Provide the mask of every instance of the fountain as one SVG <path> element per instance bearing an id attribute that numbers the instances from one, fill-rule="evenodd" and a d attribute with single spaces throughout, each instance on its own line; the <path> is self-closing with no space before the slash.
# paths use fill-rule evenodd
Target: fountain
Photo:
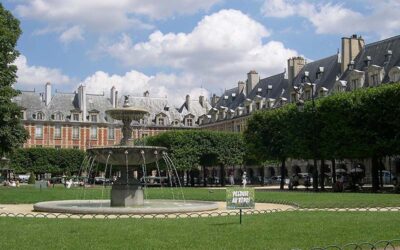
<path id="1" fill-rule="evenodd" d="M 168 156 L 166 148 L 153 146 L 139 146 L 133 145 L 131 122 L 143 119 L 149 112 L 143 108 L 135 107 L 131 107 L 129 103 L 129 96 L 125 96 L 124 104 L 122 108 L 115 108 L 106 111 L 106 114 L 113 119 L 123 121 L 122 132 L 123 136 L 118 146 L 108 146 L 91 148 L 86 151 L 90 157 L 88 161 L 91 167 L 95 161 L 105 165 L 105 172 L 110 165 L 116 168 L 120 171 L 120 175 L 117 180 L 113 183 L 111 190 L 111 200 L 79 200 L 59 201 L 39 202 L 34 205 L 34 210 L 44 212 L 98 214 L 144 214 L 163 213 L 194 212 L 218 209 L 218 205 L 214 202 L 175 200 L 146 200 L 144 196 L 144 188 L 140 181 L 133 176 L 133 169 L 141 166 L 143 171 L 143 179 L 146 184 L 146 164 L 156 163 L 159 173 L 158 162 L 159 159 L 163 159 L 166 164 L 168 173 L 177 173 L 175 166 Z"/>

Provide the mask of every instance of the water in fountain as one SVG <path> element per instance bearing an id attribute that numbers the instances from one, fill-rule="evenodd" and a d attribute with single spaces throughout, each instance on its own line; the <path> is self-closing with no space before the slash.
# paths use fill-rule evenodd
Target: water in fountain
<path id="1" fill-rule="evenodd" d="M 218 205 L 212 202 L 194 201 L 189 201 L 185 202 L 180 179 L 175 165 L 167 153 L 167 149 L 163 147 L 147 146 L 134 146 L 132 138 L 132 129 L 131 125 L 132 121 L 138 121 L 144 118 L 148 113 L 144 108 L 131 107 L 129 103 L 129 97 L 126 96 L 123 108 L 115 108 L 106 111 L 106 114 L 115 120 L 119 120 L 123 122 L 122 131 L 123 136 L 119 146 L 108 146 L 91 148 L 87 150 L 88 156 L 81 165 L 80 174 L 85 170 L 87 175 L 90 177 L 95 163 L 105 165 L 104 172 L 105 175 L 110 164 L 110 178 L 113 170 L 117 169 L 121 175 L 114 182 L 111 188 L 111 200 L 86 200 L 41 202 L 34 205 L 34 211 L 78 213 L 96 213 L 118 214 L 127 213 L 131 214 L 138 213 L 142 214 L 149 213 L 167 213 L 200 211 L 217 209 Z M 162 183 L 159 161 L 159 155 L 164 160 L 173 196 L 173 200 L 145 200 L 146 193 L 144 191 L 147 186 L 147 164 L 155 163 L 160 180 Z M 133 171 L 142 168 L 144 184 L 143 186 L 139 180 L 134 177 Z M 182 201 L 175 200 L 174 186 L 180 188 Z M 102 197 L 104 192 L 105 186 L 103 186 Z M 172 182 L 176 178 L 175 184 Z"/>

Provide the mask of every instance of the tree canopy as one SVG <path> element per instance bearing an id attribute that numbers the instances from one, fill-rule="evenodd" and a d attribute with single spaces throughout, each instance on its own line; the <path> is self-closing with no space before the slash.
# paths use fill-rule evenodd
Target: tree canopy
<path id="1" fill-rule="evenodd" d="M 258 156 L 262 160 L 273 160 L 287 158 L 310 159 L 314 156 L 319 159 L 354 159 L 369 158 L 373 159 L 373 174 L 378 160 L 383 157 L 396 155 L 400 154 L 400 83 L 382 85 L 378 87 L 360 89 L 350 92 L 340 93 L 316 100 L 314 109 L 310 101 L 306 102 L 303 112 L 298 111 L 293 104 L 275 110 L 263 110 L 255 113 L 248 121 L 248 128 L 244 133 L 246 142 L 249 147 L 249 152 Z"/>
<path id="2" fill-rule="evenodd" d="M 20 93 L 11 86 L 16 83 L 17 75 L 16 76 L 17 68 L 13 63 L 19 54 L 15 48 L 19 37 L 21 33 L 18 20 L 12 16 L 12 14 L 3 7 L 0 2 L 0 154 L 8 153 L 26 141 L 28 134 L 20 121 L 21 109 L 18 105 L 12 102 L 12 99 Z"/>
<path id="3" fill-rule="evenodd" d="M 218 132 L 202 130 L 189 130 L 185 131 L 169 131 L 152 137 L 148 137 L 146 143 L 149 145 L 168 147 L 169 154 L 177 167 L 182 170 L 185 170 L 200 166 L 205 166 L 217 165 L 230 166 L 242 164 L 245 151 L 245 145 L 242 137 L 240 134 L 225 132 Z"/>
<path id="4" fill-rule="evenodd" d="M 81 150 L 75 149 L 66 149 L 44 148 L 20 148 L 12 152 L 10 156 L 11 160 L 10 164 L 13 169 L 18 173 L 26 173 L 30 172 L 39 173 L 50 173 L 54 174 L 73 173 L 78 173 L 81 165 L 85 156 L 85 152 Z"/>

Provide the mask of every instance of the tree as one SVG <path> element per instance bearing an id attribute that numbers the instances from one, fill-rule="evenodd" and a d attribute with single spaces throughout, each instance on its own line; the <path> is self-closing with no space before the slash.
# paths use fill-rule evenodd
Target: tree
<path id="1" fill-rule="evenodd" d="M 242 164 L 245 151 L 245 147 L 243 139 L 240 134 L 225 132 L 218 132 L 202 130 L 190 130 L 186 131 L 170 131 L 151 137 L 147 137 L 147 144 L 157 146 L 163 146 L 168 148 L 170 156 L 179 170 L 189 171 L 192 175 L 197 168 L 203 165 L 203 173 L 205 166 L 220 166 L 220 175 L 221 185 L 225 185 L 225 176 L 224 174 L 226 166 L 232 166 Z M 207 183 L 205 179 L 203 183 Z"/>
<path id="2" fill-rule="evenodd" d="M 19 37 L 21 33 L 18 20 L 12 16 L 12 14 L 3 7 L 0 2 L 0 154 L 2 155 L 11 151 L 26 141 L 28 134 L 24 128 L 20 120 L 21 116 L 21 108 L 16 104 L 12 102 L 12 98 L 16 97 L 20 93 L 11 86 L 17 82 L 16 81 L 17 75 L 16 77 L 17 67 L 13 63 L 19 54 L 15 48 Z"/>
<path id="3" fill-rule="evenodd" d="M 290 133 L 296 131 L 289 129 L 292 124 L 290 119 L 294 119 L 293 115 L 295 106 L 289 105 L 279 109 L 257 112 L 249 119 L 247 128 L 244 133 L 244 137 L 247 144 L 249 154 L 260 162 L 264 161 L 273 160 L 281 162 L 281 179 L 280 188 L 283 190 L 286 171 L 285 161 L 294 151 L 292 142 L 294 136 Z"/>

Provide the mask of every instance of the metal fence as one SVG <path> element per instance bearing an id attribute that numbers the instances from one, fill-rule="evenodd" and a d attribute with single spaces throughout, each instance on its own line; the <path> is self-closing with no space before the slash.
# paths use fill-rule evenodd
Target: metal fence
<path id="1" fill-rule="evenodd" d="M 368 242 L 354 243 L 349 243 L 342 246 L 336 245 L 331 245 L 324 247 L 319 247 L 313 248 L 310 250 L 351 250 L 349 249 L 356 250 L 368 249 L 375 250 L 396 250 L 400 249 L 400 239 L 395 239 L 393 240 L 382 240 L 372 243 Z"/>

